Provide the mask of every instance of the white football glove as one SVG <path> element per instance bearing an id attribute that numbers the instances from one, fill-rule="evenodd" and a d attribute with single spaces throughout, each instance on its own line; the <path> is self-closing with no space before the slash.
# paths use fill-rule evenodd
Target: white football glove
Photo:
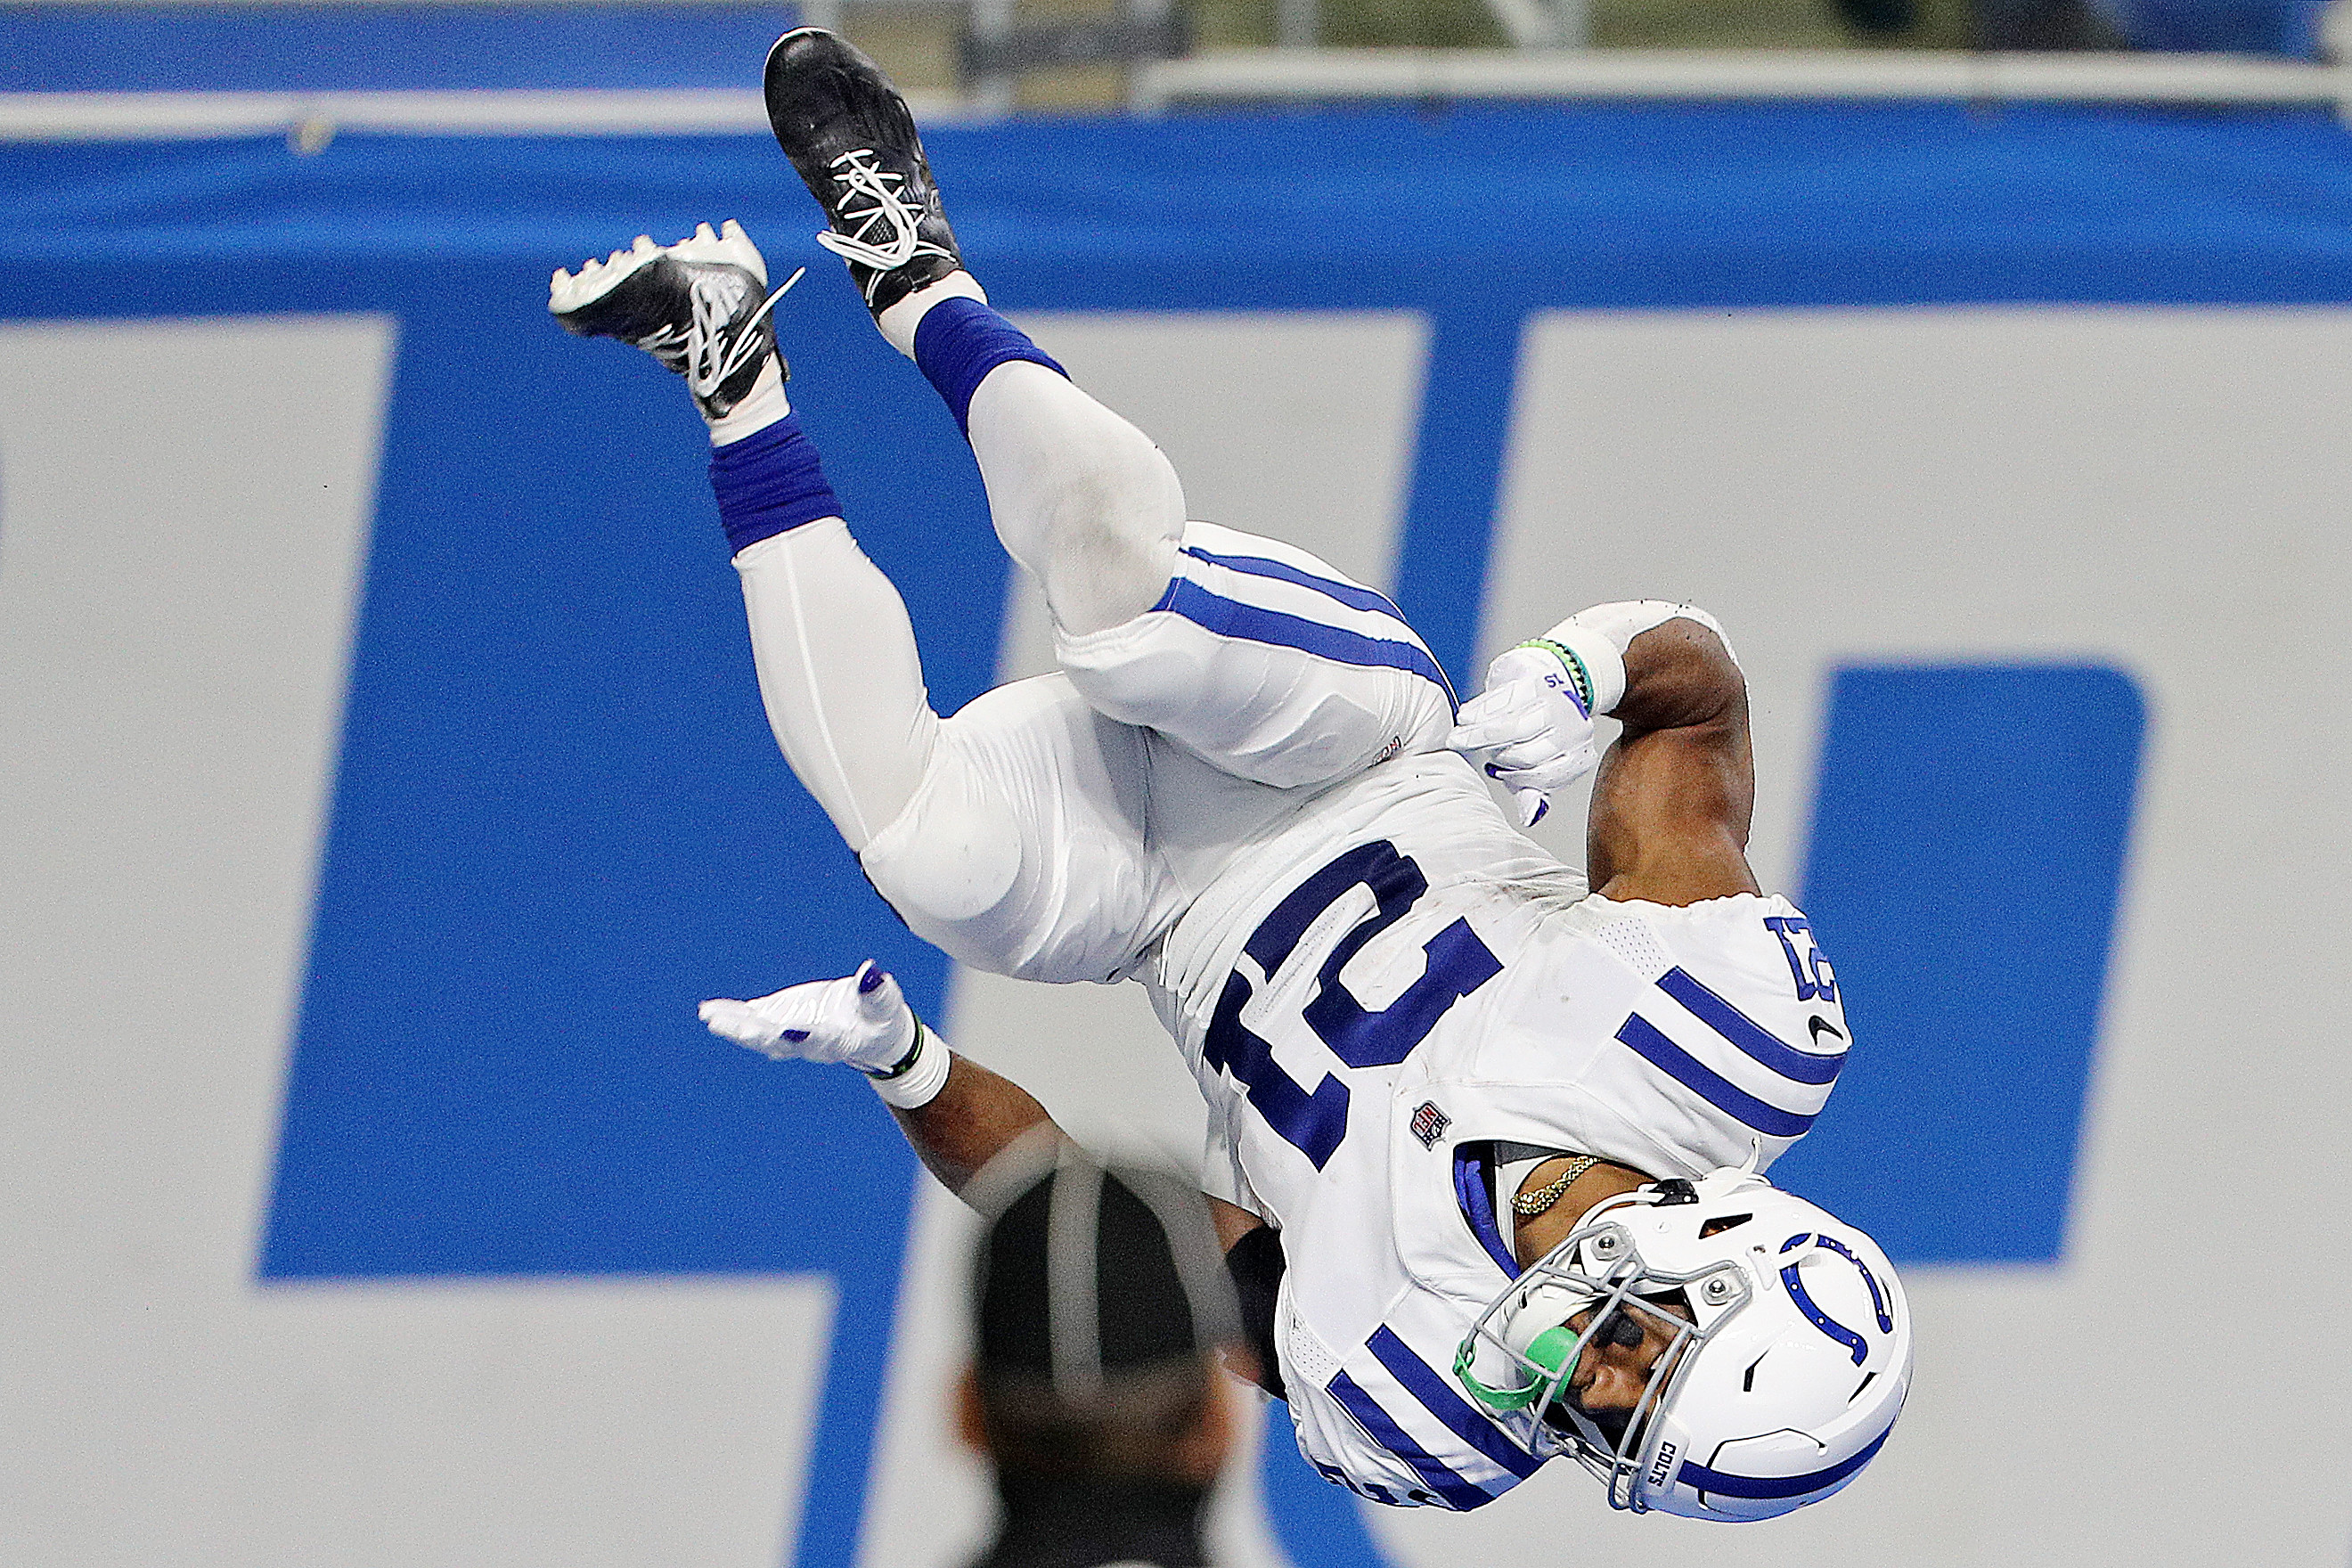
<path id="1" fill-rule="evenodd" d="M 796 984 L 753 1001 L 714 999 L 700 1004 L 699 1016 L 714 1034 L 779 1060 L 798 1059 L 819 1063 L 845 1063 L 871 1075 L 886 1073 L 900 1064 L 917 1041 L 919 1026 L 894 977 L 868 961 L 852 976 Z"/>
<path id="2" fill-rule="evenodd" d="M 1447 743 L 1509 790 L 1522 827 L 1531 826 L 1548 811 L 1550 794 L 1571 784 L 1594 769 L 1598 759 L 1592 717 L 1559 658 L 1539 647 L 1524 646 L 1508 649 L 1491 663 L 1483 692 L 1461 707 Z"/>

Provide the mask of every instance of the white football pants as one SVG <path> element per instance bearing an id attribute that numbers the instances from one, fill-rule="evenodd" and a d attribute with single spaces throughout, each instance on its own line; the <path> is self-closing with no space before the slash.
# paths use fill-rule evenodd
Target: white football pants
<path id="1" fill-rule="evenodd" d="M 1139 431 L 1045 366 L 1016 361 L 992 370 L 971 398 L 969 426 L 1000 542 L 1040 584 L 1055 617 L 1058 673 L 995 689 L 944 721 L 931 710 L 904 604 L 837 519 L 808 523 L 747 547 L 738 556 L 763 704 L 784 755 L 859 858 L 868 878 L 913 930 L 961 963 L 1028 979 L 1109 981 L 1128 972 L 1243 840 L 1316 793 L 1392 755 L 1440 748 L 1452 722 L 1453 697 L 1433 657 L 1390 602 L 1303 550 L 1184 518 L 1181 489 L 1164 456 Z"/>

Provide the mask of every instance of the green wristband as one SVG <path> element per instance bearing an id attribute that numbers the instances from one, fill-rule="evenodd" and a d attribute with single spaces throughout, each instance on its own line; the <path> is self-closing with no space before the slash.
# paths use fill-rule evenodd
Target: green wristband
<path id="1" fill-rule="evenodd" d="M 1588 718 L 1593 714 L 1596 684 L 1582 658 L 1570 647 L 1549 638 L 1538 637 L 1526 640 L 1517 647 L 1541 650 L 1553 656 L 1562 664 L 1573 689 L 1572 695 Z"/>
<path id="2" fill-rule="evenodd" d="M 904 1076 L 915 1064 L 921 1056 L 926 1040 L 926 1032 L 919 1017 L 915 1019 L 915 1034 L 913 1041 L 907 1052 L 889 1068 L 878 1071 L 859 1068 L 859 1071 L 877 1082 L 889 1081 Z"/>

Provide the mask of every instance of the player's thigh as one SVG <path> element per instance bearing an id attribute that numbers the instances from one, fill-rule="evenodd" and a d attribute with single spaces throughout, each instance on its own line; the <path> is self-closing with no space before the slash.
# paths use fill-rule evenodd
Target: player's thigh
<path id="1" fill-rule="evenodd" d="M 1127 968 L 1174 915 L 1173 889 L 1145 845 L 1143 735 L 1097 713 L 1061 675 L 1053 675 L 998 687 L 944 721 L 931 763 L 906 810 L 874 838 L 859 859 L 871 882 L 916 932 L 962 963 L 1016 977 L 1052 982 L 1108 980 Z"/>
<path id="2" fill-rule="evenodd" d="M 1311 553 L 1276 541 L 1204 523 L 1188 523 L 1175 576 L 1154 610 L 1105 632 L 1055 639 L 1062 668 L 1096 709 L 1122 722 L 1157 730 L 1237 777 L 1285 788 L 1328 784 L 1401 751 L 1418 752 L 1442 745 L 1453 720 L 1454 694 L 1426 646 L 1387 597 L 1343 575 Z"/>

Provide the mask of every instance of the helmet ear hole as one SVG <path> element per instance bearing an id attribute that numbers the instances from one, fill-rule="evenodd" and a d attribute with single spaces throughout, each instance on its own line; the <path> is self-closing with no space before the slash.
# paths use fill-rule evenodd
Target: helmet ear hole
<path id="1" fill-rule="evenodd" d="M 1754 1217 L 1750 1213 L 1733 1215 L 1719 1215 L 1706 1221 L 1699 1232 L 1699 1239 L 1706 1239 L 1749 1222 Z"/>

